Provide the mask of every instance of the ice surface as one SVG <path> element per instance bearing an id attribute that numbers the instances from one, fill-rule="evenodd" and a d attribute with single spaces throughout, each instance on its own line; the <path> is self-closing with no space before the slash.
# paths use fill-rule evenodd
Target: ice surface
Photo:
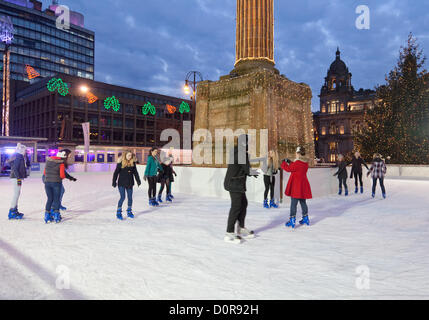
<path id="1" fill-rule="evenodd" d="M 134 220 L 119 221 L 115 218 L 118 190 L 111 187 L 111 174 L 76 174 L 77 182 L 65 182 L 66 192 L 63 203 L 68 209 L 61 224 L 43 224 L 43 210 L 46 198 L 40 178 L 31 178 L 24 181 L 19 210 L 25 214 L 24 221 L 8 221 L 7 216 L 11 194 L 11 185 L 9 179 L 0 179 L 0 298 L 5 299 L 394 299 L 429 299 L 429 199 L 427 195 L 429 181 L 387 180 L 388 200 L 382 200 L 379 192 L 375 200 L 370 197 L 367 185 L 365 195 L 332 196 L 309 201 L 311 226 L 288 230 L 283 226 L 289 215 L 289 207 L 266 210 L 262 208 L 262 203 L 249 203 L 247 226 L 257 232 L 258 237 L 239 245 L 228 244 L 223 241 L 230 201 L 173 193 L 176 197 L 173 204 L 164 204 L 158 208 L 150 208 L 147 203 L 147 187 L 145 183 L 134 192 Z M 361 266 L 369 271 L 369 286 L 360 286 L 368 277 L 355 271 Z M 56 289 L 67 276 L 69 270 L 70 289 Z"/>

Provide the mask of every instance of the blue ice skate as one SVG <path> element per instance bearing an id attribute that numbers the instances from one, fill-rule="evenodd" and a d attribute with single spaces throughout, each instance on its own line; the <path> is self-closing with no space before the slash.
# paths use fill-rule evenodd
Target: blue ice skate
<path id="1" fill-rule="evenodd" d="M 16 210 L 18 209 L 10 209 L 8 216 L 8 219 L 11 220 L 21 220 L 23 218 L 23 214 L 21 214 Z"/>
<path id="2" fill-rule="evenodd" d="M 50 212 L 46 211 L 45 213 L 44 220 L 46 224 L 54 221 L 54 218 L 52 212 Z"/>
<path id="3" fill-rule="evenodd" d="M 271 200 L 270 203 L 270 208 L 278 208 L 278 205 L 273 201 L 275 200 Z"/>
<path id="4" fill-rule="evenodd" d="M 375 193 L 372 193 L 372 198 L 375 198 Z"/>
<path id="5" fill-rule="evenodd" d="M 308 227 L 310 224 L 310 223 L 308 215 L 306 217 L 305 215 L 301 221 L 299 221 L 300 225 L 302 225 L 306 224 Z"/>
<path id="6" fill-rule="evenodd" d="M 386 193 L 383 193 L 382 195 L 385 200 L 386 198 Z"/>
<path id="7" fill-rule="evenodd" d="M 170 198 L 173 199 L 174 199 L 174 197 L 171 193 L 170 195 Z"/>
<path id="8" fill-rule="evenodd" d="M 128 217 L 133 219 L 134 217 L 133 212 L 132 214 L 132 210 L 133 209 L 129 208 L 127 210 L 127 215 Z"/>
<path id="9" fill-rule="evenodd" d="M 166 201 L 168 202 L 172 202 L 172 198 L 171 198 L 169 193 L 166 197 Z"/>
<path id="10" fill-rule="evenodd" d="M 361 194 L 365 193 L 364 192 L 364 190 L 362 186 L 360 189 Z"/>
<path id="11" fill-rule="evenodd" d="M 117 209 L 117 213 L 116 215 L 117 219 L 122 220 L 123 220 L 122 211 L 122 209 L 120 208 Z"/>
<path id="12" fill-rule="evenodd" d="M 160 194 L 159 194 L 157 199 L 158 203 L 163 203 L 162 199 L 162 195 Z"/>
<path id="13" fill-rule="evenodd" d="M 357 195 L 358 191 L 358 187 L 355 188 L 355 192 Z"/>
<path id="14" fill-rule="evenodd" d="M 342 195 L 342 189 L 340 187 L 338 194 L 338 195 Z"/>
<path id="15" fill-rule="evenodd" d="M 268 203 L 268 201 L 266 198 L 264 201 L 263 207 L 264 205 L 264 208 L 269 209 L 270 207 Z"/>
<path id="16" fill-rule="evenodd" d="M 293 230 L 295 227 L 296 221 L 296 217 L 291 217 L 289 221 L 284 225 L 287 227 L 291 227 Z"/>
<path id="17" fill-rule="evenodd" d="M 67 208 L 61 205 L 59 209 L 63 211 L 66 211 L 67 209 Z"/>
<path id="18" fill-rule="evenodd" d="M 348 189 L 345 189 L 345 196 L 348 196 L 349 192 L 348 194 Z"/>
<path id="19" fill-rule="evenodd" d="M 54 211 L 53 218 L 55 222 L 56 223 L 60 223 L 62 219 L 61 215 L 59 211 L 55 212 Z"/>

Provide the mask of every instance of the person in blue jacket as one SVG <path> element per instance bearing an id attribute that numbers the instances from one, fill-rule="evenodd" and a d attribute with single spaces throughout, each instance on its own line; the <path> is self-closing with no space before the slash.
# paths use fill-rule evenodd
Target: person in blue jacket
<path id="1" fill-rule="evenodd" d="M 11 169 L 10 177 L 12 184 L 14 188 L 14 193 L 12 199 L 8 217 L 10 220 L 15 219 L 19 220 L 23 218 L 24 214 L 20 213 L 18 209 L 18 203 L 21 192 L 22 182 L 27 176 L 26 159 L 25 161 L 26 150 L 26 146 L 19 143 L 16 148 L 16 152 L 8 161 L 10 165 Z"/>
<path id="2" fill-rule="evenodd" d="M 157 147 L 153 147 L 150 151 L 148 158 L 144 175 L 144 181 L 148 181 L 149 187 L 148 193 L 149 197 L 149 205 L 154 206 L 159 206 L 159 204 L 156 200 L 156 195 L 158 178 L 157 173 L 164 171 L 157 157 L 158 151 Z"/>

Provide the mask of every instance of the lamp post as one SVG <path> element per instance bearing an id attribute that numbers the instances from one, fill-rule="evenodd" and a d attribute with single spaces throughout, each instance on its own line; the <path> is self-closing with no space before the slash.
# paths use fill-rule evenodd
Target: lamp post
<path id="1" fill-rule="evenodd" d="M 191 99 L 194 106 L 194 110 L 195 110 L 196 104 L 196 94 L 197 84 L 202 81 L 204 81 L 201 73 L 197 71 L 190 71 L 186 76 L 185 80 L 184 91 L 186 95 L 190 95 L 191 94 L 190 90 L 192 89 L 192 92 Z"/>
<path id="2" fill-rule="evenodd" d="M 10 109 L 10 46 L 14 37 L 14 31 L 13 24 L 10 17 L 1 16 L 0 21 L 0 40 L 4 43 L 5 47 L 3 58 L 3 84 L 2 107 L 2 136 L 9 136 L 9 131 L 10 123 L 9 125 Z"/>

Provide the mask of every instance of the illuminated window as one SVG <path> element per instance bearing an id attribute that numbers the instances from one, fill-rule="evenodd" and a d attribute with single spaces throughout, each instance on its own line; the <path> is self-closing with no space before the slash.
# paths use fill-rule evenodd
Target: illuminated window
<path id="1" fill-rule="evenodd" d="M 326 135 L 326 127 L 322 127 L 321 133 L 322 135 Z"/>
<path id="2" fill-rule="evenodd" d="M 331 123 L 329 131 L 330 134 L 332 135 L 336 134 L 337 130 L 335 123 Z"/>
<path id="3" fill-rule="evenodd" d="M 326 106 L 324 105 L 322 105 L 321 111 L 322 113 L 326 113 Z"/>
<path id="4" fill-rule="evenodd" d="M 346 132 L 345 131 L 344 125 L 342 125 L 340 126 L 340 130 L 339 130 L 341 135 L 342 135 Z"/>
<path id="5" fill-rule="evenodd" d="M 344 103 L 341 103 L 340 110 L 342 112 L 345 110 Z"/>
<path id="6" fill-rule="evenodd" d="M 330 162 L 335 162 L 336 160 L 336 155 L 335 154 L 331 154 L 330 157 Z"/>

